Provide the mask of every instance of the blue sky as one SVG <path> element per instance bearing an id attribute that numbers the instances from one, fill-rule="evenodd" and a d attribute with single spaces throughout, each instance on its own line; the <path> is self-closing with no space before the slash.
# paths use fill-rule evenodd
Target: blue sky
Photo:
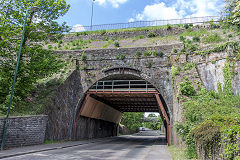
<path id="1" fill-rule="evenodd" d="M 192 17 L 211 16 L 218 15 L 224 4 L 224 0 L 95 0 L 94 5 L 93 25 L 100 24 L 127 22 L 146 20 L 175 19 L 188 17 Z M 90 26 L 91 8 L 92 0 L 66 0 L 71 7 L 68 13 L 57 21 L 61 22 L 66 21 L 68 25 L 73 26 Z"/>

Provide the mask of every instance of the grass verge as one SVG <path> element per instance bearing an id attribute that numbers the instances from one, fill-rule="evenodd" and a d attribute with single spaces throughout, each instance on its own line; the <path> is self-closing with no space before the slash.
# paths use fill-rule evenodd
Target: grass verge
<path id="1" fill-rule="evenodd" d="M 173 160 L 198 160 L 196 159 L 188 159 L 186 156 L 185 151 L 177 146 L 173 145 L 169 146 L 168 145 L 168 149 L 171 155 Z"/>

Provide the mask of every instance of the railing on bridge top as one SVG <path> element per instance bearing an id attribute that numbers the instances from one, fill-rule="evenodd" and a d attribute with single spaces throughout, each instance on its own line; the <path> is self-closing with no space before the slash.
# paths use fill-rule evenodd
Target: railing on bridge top
<path id="1" fill-rule="evenodd" d="M 219 16 L 208 16 L 204 17 L 194 17 L 179 19 L 160 20 L 146 21 L 139 21 L 124 23 L 103 24 L 98 25 L 86 26 L 77 25 L 72 27 L 72 30 L 69 32 L 75 32 L 92 31 L 102 30 L 121 29 L 129 28 L 144 27 L 151 27 L 165 25 L 169 24 L 173 25 L 182 24 L 201 24 L 209 22 L 219 22 L 221 17 Z"/>
<path id="2" fill-rule="evenodd" d="M 99 81 L 94 84 L 89 90 L 89 92 L 125 92 L 147 92 L 145 93 L 152 92 L 156 92 L 156 89 L 149 83 L 143 80 L 107 80 L 105 81 Z"/>

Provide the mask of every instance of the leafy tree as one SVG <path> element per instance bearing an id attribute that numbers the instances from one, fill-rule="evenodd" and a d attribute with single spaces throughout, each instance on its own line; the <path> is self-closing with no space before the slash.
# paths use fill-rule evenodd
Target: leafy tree
<path id="1" fill-rule="evenodd" d="M 50 76 L 54 73 L 58 72 L 63 66 L 64 64 L 59 57 L 53 54 L 53 51 L 42 48 L 41 42 L 48 41 L 55 41 L 61 37 L 63 33 L 69 30 L 68 26 L 64 23 L 60 25 L 55 20 L 64 15 L 68 10 L 70 6 L 66 4 L 66 0 L 37 0 L 34 2 L 30 2 L 26 0 L 1 0 L 0 3 L 0 71 L 0 114 L 5 112 L 7 102 L 9 98 L 9 94 L 11 87 L 16 64 L 17 55 L 20 43 L 20 39 L 27 9 L 37 5 L 39 11 L 35 13 L 29 9 L 29 14 L 27 18 L 27 24 L 25 32 L 22 52 L 19 67 L 15 89 L 15 93 L 13 107 L 16 107 L 16 103 L 26 99 L 30 92 L 34 88 L 34 84 L 40 79 Z"/>
<path id="2" fill-rule="evenodd" d="M 225 6 L 223 12 L 222 10 L 224 18 L 226 18 L 228 22 L 232 24 L 237 25 L 239 26 L 240 24 L 240 1 L 238 0 L 225 0 Z"/>
<path id="3" fill-rule="evenodd" d="M 149 117 L 158 117 L 154 114 L 152 113 L 147 116 Z"/>
<path id="4" fill-rule="evenodd" d="M 159 115 L 158 117 L 154 114 L 149 114 L 148 117 L 151 118 L 157 118 L 158 120 L 159 121 L 145 122 L 144 121 L 144 126 L 147 128 L 154 130 L 160 130 L 160 129 L 162 122 L 161 118 Z"/>
<path id="5" fill-rule="evenodd" d="M 142 112 L 125 112 L 123 115 L 122 119 L 121 120 L 121 124 L 125 125 L 127 128 L 133 131 L 137 131 L 140 126 L 141 128 L 142 124 L 142 120 L 144 117 L 144 113 Z"/>

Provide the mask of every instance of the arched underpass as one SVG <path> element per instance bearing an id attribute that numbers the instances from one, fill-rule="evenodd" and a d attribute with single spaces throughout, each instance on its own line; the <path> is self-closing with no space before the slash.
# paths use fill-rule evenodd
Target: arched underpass
<path id="1" fill-rule="evenodd" d="M 92 131 L 90 137 L 98 137 L 99 134 L 103 134 L 102 132 L 109 132 L 104 135 L 107 136 L 113 136 L 117 135 L 117 127 L 119 123 L 124 112 L 159 112 L 163 122 L 166 129 L 166 138 L 169 146 L 171 143 L 171 133 L 170 118 L 166 104 L 164 100 L 160 94 L 154 86 L 148 82 L 136 76 L 130 75 L 123 75 L 119 74 L 115 75 L 112 75 L 103 79 L 98 81 L 90 87 L 86 93 L 79 111 L 77 115 L 75 120 L 74 131 L 74 139 L 77 140 L 81 139 L 87 131 L 82 130 L 91 129 Z M 84 117 L 89 117 L 84 121 L 90 121 L 90 119 L 96 119 L 104 121 L 103 123 L 97 121 L 93 122 L 88 122 L 82 123 Z"/>

